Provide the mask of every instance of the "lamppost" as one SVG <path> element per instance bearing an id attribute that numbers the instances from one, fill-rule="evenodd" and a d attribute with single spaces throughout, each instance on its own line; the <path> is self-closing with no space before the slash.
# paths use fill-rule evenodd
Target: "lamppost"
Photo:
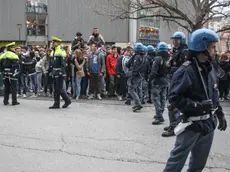
<path id="1" fill-rule="evenodd" d="M 22 24 L 17 24 L 19 35 L 19 41 L 21 41 L 21 32 Z"/>

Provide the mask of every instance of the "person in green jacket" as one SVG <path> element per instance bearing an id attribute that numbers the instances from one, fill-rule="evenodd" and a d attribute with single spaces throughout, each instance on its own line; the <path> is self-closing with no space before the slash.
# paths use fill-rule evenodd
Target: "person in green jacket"
<path id="1" fill-rule="evenodd" d="M 77 31 L 76 36 L 73 41 L 72 43 L 72 47 L 71 48 L 73 54 L 76 49 L 80 49 L 83 50 L 84 48 L 84 41 L 82 37 L 82 35 L 79 31 L 78 33 Z"/>

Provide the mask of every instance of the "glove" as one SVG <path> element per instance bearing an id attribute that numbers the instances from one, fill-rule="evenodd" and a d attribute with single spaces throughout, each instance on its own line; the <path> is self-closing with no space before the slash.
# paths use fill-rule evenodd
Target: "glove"
<path id="1" fill-rule="evenodd" d="M 227 122 L 225 118 L 224 113 L 221 106 L 219 106 L 216 112 L 216 113 L 218 120 L 219 124 L 218 129 L 221 131 L 225 131 L 227 127 Z"/>
<path id="2" fill-rule="evenodd" d="M 212 100 L 208 99 L 210 100 L 204 100 L 200 103 L 199 103 L 201 110 L 207 112 L 211 111 L 213 107 L 213 103 Z"/>

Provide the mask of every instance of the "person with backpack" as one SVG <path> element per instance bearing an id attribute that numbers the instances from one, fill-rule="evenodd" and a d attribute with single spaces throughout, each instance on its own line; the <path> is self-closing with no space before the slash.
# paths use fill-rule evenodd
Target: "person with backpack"
<path id="1" fill-rule="evenodd" d="M 130 78 L 128 80 L 128 91 L 129 93 L 132 97 L 135 103 L 135 104 L 133 107 L 133 112 L 135 112 L 142 109 L 143 108 L 141 104 L 142 96 L 142 81 L 144 77 L 144 73 L 146 66 L 146 62 L 144 58 L 145 53 L 143 44 L 138 42 L 138 44 L 137 42 L 134 49 L 135 51 L 135 53 L 130 60 L 126 63 L 126 67 L 127 67 L 130 69 L 132 69 Z M 137 94 L 140 93 L 139 95 Z"/>
<path id="2" fill-rule="evenodd" d="M 156 50 L 152 45 L 148 45 L 147 48 L 148 53 L 147 57 L 148 61 L 147 72 L 148 75 L 151 73 L 152 65 L 155 59 L 156 54 Z M 152 104 L 152 100 L 151 89 L 152 85 L 151 87 L 151 82 L 148 82 L 148 98 L 147 103 Z"/>
<path id="3" fill-rule="evenodd" d="M 149 82 L 151 82 L 152 86 L 152 91 L 153 103 L 155 107 L 155 112 L 154 121 L 151 123 L 154 125 L 162 124 L 164 122 L 163 113 L 165 108 L 166 100 L 167 88 L 169 84 L 169 78 L 168 76 L 170 68 L 168 61 L 169 61 L 168 46 L 165 42 L 160 42 L 157 47 L 157 55 L 152 65 L 152 69 L 150 74 L 149 77 Z"/>

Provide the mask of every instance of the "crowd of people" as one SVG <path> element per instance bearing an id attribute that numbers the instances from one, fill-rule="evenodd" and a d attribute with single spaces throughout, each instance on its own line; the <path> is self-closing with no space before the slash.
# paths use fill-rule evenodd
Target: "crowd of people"
<path id="1" fill-rule="evenodd" d="M 98 28 L 94 28 L 86 44 L 81 33 L 77 32 L 73 40 L 71 47 L 66 46 L 61 48 L 66 52 L 65 59 L 65 66 L 63 88 L 66 93 L 74 100 L 85 99 L 91 99 L 95 98 L 100 100 L 103 98 L 116 98 L 121 101 L 124 100 L 126 105 L 131 105 L 133 86 L 137 85 L 138 95 L 134 95 L 134 103 L 135 101 L 134 111 L 142 109 L 142 104 L 148 103 L 152 103 L 156 97 L 154 94 L 160 90 L 161 96 L 166 97 L 170 78 L 177 68 L 181 66 L 185 60 L 187 52 L 187 48 L 185 35 L 181 32 L 177 32 L 172 36 L 173 44 L 173 48 L 169 49 L 167 44 L 163 44 L 163 51 L 160 50 L 161 43 L 155 49 L 152 45 L 147 46 L 136 44 L 135 48 L 130 46 L 123 48 L 114 46 L 106 46 L 105 41 Z M 52 51 L 52 45 L 50 49 L 38 48 L 31 49 L 27 46 L 16 46 L 15 51 L 19 58 L 20 68 L 18 76 L 17 89 L 17 97 L 27 98 L 29 96 L 35 99 L 37 96 L 54 97 L 54 91 L 53 72 L 50 64 L 51 60 L 50 56 Z M 229 100 L 230 72 L 230 51 L 215 56 L 214 66 L 216 66 L 219 79 L 220 101 Z M 133 63 L 134 59 L 134 54 L 141 53 L 144 57 L 143 63 L 139 61 L 136 67 Z M 140 81 L 135 81 L 135 83 L 130 83 L 130 78 L 134 72 L 141 75 Z M 165 63 L 158 68 L 157 64 L 160 59 L 155 56 L 162 56 L 159 54 L 163 54 Z M 157 103 L 156 109 L 158 115 L 164 108 L 164 100 L 163 103 Z M 164 83 L 162 87 L 157 88 L 152 83 L 153 77 L 155 83 L 160 82 Z M 163 72 L 164 77 L 159 77 L 159 73 Z M 2 54 L 5 47 L 1 48 Z M 157 100 L 156 102 L 162 102 Z M 155 62 L 153 67 L 153 62 Z"/>
<path id="2" fill-rule="evenodd" d="M 218 129 L 222 131 L 226 130 L 227 124 L 223 110 L 219 102 L 229 98 L 230 58 L 230 52 L 224 52 L 218 57 L 216 50 L 216 44 L 219 39 L 218 35 L 213 31 L 208 29 L 199 29 L 193 32 L 190 37 L 187 46 L 186 41 L 186 35 L 182 32 L 176 32 L 172 35 L 173 47 L 171 51 L 166 42 L 159 42 L 156 48 L 151 45 L 146 46 L 138 42 L 133 47 L 129 46 L 123 49 L 115 46 L 106 46 L 103 37 L 95 27 L 92 34 L 89 38 L 86 46 L 81 33 L 77 32 L 72 44 L 71 49 L 67 47 L 61 47 L 62 40 L 56 37 L 52 37 L 51 49 L 47 50 L 42 48 L 31 50 L 26 46 L 21 46 L 15 47 L 15 43 L 6 44 L 6 50 L 0 57 L 0 69 L 3 74 L 5 87 L 4 94 L 4 105 L 8 105 L 10 91 L 12 94 L 12 105 L 19 105 L 16 94 L 25 98 L 28 96 L 28 92 L 32 92 L 32 97 L 36 97 L 41 94 L 54 97 L 54 105 L 48 108 L 53 109 L 60 109 L 60 96 L 64 101 L 62 108 L 67 108 L 74 100 L 95 98 L 101 100 L 103 97 L 116 98 L 121 101 L 124 100 L 126 105 L 131 105 L 132 100 L 134 105 L 132 108 L 133 112 L 141 110 L 146 102 L 155 104 L 155 112 L 153 125 L 158 125 L 164 122 L 163 114 L 166 106 L 166 97 L 169 101 L 168 110 L 169 122 L 169 126 L 165 127 L 162 136 L 167 137 L 177 135 L 175 147 L 172 151 L 165 168 L 164 172 L 181 171 L 189 153 L 192 152 L 189 165 L 189 171 L 202 171 L 206 163 L 213 139 L 214 129 L 219 121 Z"/>

